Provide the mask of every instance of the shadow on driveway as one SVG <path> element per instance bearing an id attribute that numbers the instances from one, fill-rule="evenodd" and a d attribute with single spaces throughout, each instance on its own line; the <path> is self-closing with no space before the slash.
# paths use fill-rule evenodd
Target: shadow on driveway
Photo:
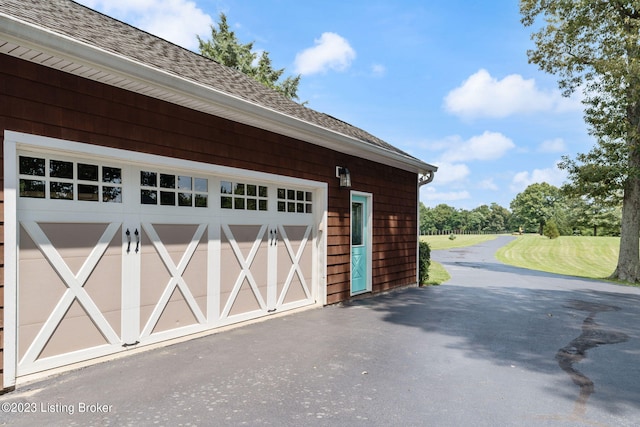
<path id="1" fill-rule="evenodd" d="M 625 405 L 640 408 L 640 374 L 639 355 L 640 295 L 632 295 L 633 289 L 613 286 L 602 282 L 579 281 L 584 285 L 598 285 L 608 290 L 566 288 L 567 283 L 575 280 L 545 273 L 531 272 L 531 277 L 552 279 L 559 289 L 543 289 L 504 286 L 484 287 L 445 285 L 403 291 L 401 296 L 395 293 L 355 303 L 381 312 L 386 322 L 420 329 L 426 333 L 425 340 L 432 334 L 442 334 L 459 338 L 447 348 L 463 351 L 468 358 L 487 360 L 496 365 L 517 368 L 553 376 L 564 371 L 566 382 L 571 381 L 577 386 L 557 388 L 550 382 L 548 392 L 576 403 L 575 411 L 580 411 L 584 416 L 586 400 L 594 392 L 590 403 L 611 414 L 623 414 Z M 503 272 L 518 273 L 511 267 L 485 264 L 482 268 L 498 273 Z M 591 381 L 592 390 L 587 392 L 578 381 Z M 563 357 L 568 352 L 580 352 L 580 357 Z M 612 307 L 597 310 L 592 307 Z"/>

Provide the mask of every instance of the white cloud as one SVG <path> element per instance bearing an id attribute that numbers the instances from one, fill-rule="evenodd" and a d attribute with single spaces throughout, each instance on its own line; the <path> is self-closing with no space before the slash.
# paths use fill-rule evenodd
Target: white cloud
<path id="1" fill-rule="evenodd" d="M 494 183 L 493 178 L 488 178 L 478 183 L 478 188 L 480 189 L 487 190 L 496 191 L 500 188 Z"/>
<path id="2" fill-rule="evenodd" d="M 445 184 L 464 180 L 470 173 L 468 166 L 464 164 L 455 164 L 444 162 L 439 162 L 437 166 L 438 166 L 438 170 L 435 174 L 434 182 L 441 184 Z"/>
<path id="3" fill-rule="evenodd" d="M 550 153 L 565 152 L 567 148 L 565 143 L 562 138 L 555 138 L 555 139 L 543 141 L 538 148 L 538 151 Z"/>
<path id="4" fill-rule="evenodd" d="M 511 191 L 516 192 L 520 192 L 527 188 L 531 184 L 544 182 L 559 187 L 563 184 L 567 177 L 566 173 L 555 166 L 554 167 L 543 169 L 535 169 L 532 171 L 524 171 L 516 173 L 513 178 L 510 187 Z"/>
<path id="5" fill-rule="evenodd" d="M 500 133 L 486 131 L 481 135 L 472 137 L 466 141 L 462 141 L 460 137 L 456 136 L 449 138 L 445 142 L 449 148 L 442 154 L 441 158 L 445 161 L 449 162 L 479 160 L 494 160 L 503 156 L 506 152 L 515 147 L 515 145 L 512 140 Z"/>
<path id="6" fill-rule="evenodd" d="M 371 67 L 371 71 L 374 77 L 383 77 L 386 73 L 386 68 L 384 65 L 380 64 L 373 64 Z"/>
<path id="7" fill-rule="evenodd" d="M 77 0 L 82 4 L 100 11 L 108 15 L 121 20 L 157 36 L 189 49 L 197 49 L 198 45 L 196 34 L 206 39 L 210 36 L 210 27 L 213 23 L 212 18 L 195 4 L 194 0 Z"/>
<path id="8" fill-rule="evenodd" d="M 295 61 L 296 73 L 306 75 L 329 71 L 330 70 L 343 71 L 349 67 L 356 56 L 356 52 L 350 45 L 347 40 L 335 33 L 329 32 L 324 32 L 319 39 L 314 40 L 315 46 L 304 50 L 296 55 Z"/>
<path id="9" fill-rule="evenodd" d="M 431 204 L 436 204 L 433 202 L 448 202 L 468 199 L 471 197 L 468 191 L 465 190 L 461 191 L 443 192 L 439 192 L 435 187 L 431 185 L 427 185 L 421 189 L 421 193 L 425 200 L 431 202 Z"/>
<path id="10" fill-rule="evenodd" d="M 521 75 L 515 74 L 509 75 L 500 80 L 493 78 L 487 70 L 481 69 L 463 82 L 461 86 L 454 89 L 444 98 L 444 106 L 447 112 L 466 118 L 476 118 L 480 117 L 501 118 L 516 114 L 524 114 L 538 112 L 557 112 L 574 111 L 580 108 L 580 103 L 576 100 L 563 98 L 559 91 L 542 91 L 537 87 L 534 79 L 524 79 Z"/>

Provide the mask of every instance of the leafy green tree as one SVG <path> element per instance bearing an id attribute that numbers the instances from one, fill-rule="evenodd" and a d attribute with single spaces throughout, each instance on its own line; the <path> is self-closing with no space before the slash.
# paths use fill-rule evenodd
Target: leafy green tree
<path id="1" fill-rule="evenodd" d="M 480 219 L 480 223 L 477 229 L 480 230 L 486 230 L 489 216 L 491 215 L 491 211 L 488 205 L 484 204 L 473 209 L 472 212 Z"/>
<path id="2" fill-rule="evenodd" d="M 420 201 L 419 208 L 419 222 L 420 234 L 426 234 L 430 231 L 435 230 L 435 227 L 431 213 L 431 209 L 426 206 Z"/>
<path id="3" fill-rule="evenodd" d="M 253 51 L 253 42 L 242 44 L 237 38 L 234 32 L 230 30 L 225 13 L 221 13 L 217 29 L 212 24 L 211 29 L 211 39 L 206 41 L 197 36 L 199 45 L 200 54 L 226 66 L 233 68 L 251 77 L 266 86 L 277 91 L 289 99 L 298 100 L 297 91 L 301 75 L 286 77 L 282 82 L 280 79 L 284 73 L 285 69 L 273 69 L 268 52 L 263 51 L 259 57 L 257 53 Z"/>
<path id="4" fill-rule="evenodd" d="M 431 212 L 434 225 L 436 230 L 450 230 L 454 228 L 456 212 L 456 209 L 446 204 L 439 204 L 433 208 Z"/>
<path id="5" fill-rule="evenodd" d="M 554 239 L 560 236 L 560 233 L 556 224 L 554 220 L 550 219 L 544 226 L 544 235 L 550 239 Z"/>
<path id="6" fill-rule="evenodd" d="M 619 235 L 620 229 L 621 206 L 611 206 L 608 204 L 600 203 L 596 200 L 582 197 L 568 199 L 568 216 L 573 227 L 581 231 L 581 234 L 592 234 L 593 236 L 604 235 Z"/>
<path id="7" fill-rule="evenodd" d="M 569 177 L 576 192 L 591 198 L 606 200 L 615 205 L 617 197 L 622 197 L 622 207 L 620 250 L 616 269 L 611 277 L 632 282 L 640 281 L 640 23 L 640 2 L 627 0 L 591 0 L 520 0 L 522 23 L 526 26 L 534 26 L 540 18 L 544 22 L 531 34 L 536 48 L 528 52 L 530 62 L 537 64 L 542 70 L 558 76 L 559 86 L 567 96 L 580 89 L 585 95 L 585 120 L 598 144 L 589 152 L 577 155 L 575 160 L 565 157 L 561 167 L 568 171 Z"/>
<path id="8" fill-rule="evenodd" d="M 490 206 L 489 210 L 489 214 L 487 218 L 487 223 L 484 230 L 496 233 L 506 231 L 511 216 L 511 212 L 494 202 Z"/>
<path id="9" fill-rule="evenodd" d="M 553 217 L 562 200 L 560 189 L 547 183 L 535 183 L 530 185 L 522 192 L 516 195 L 510 206 L 511 210 L 521 226 L 526 230 L 536 228 L 539 234 L 543 235 L 543 226 L 549 219 Z"/>
<path id="10" fill-rule="evenodd" d="M 465 229 L 471 231 L 482 231 L 485 220 L 484 216 L 479 212 L 475 210 L 470 211 L 466 211 L 466 218 Z"/>

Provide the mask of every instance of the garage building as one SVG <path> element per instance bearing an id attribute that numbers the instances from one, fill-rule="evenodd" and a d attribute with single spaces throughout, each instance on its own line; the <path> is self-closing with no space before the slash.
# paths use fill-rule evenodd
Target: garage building
<path id="1" fill-rule="evenodd" d="M 3 140 L 3 278 L 2 383 L 5 390 L 21 382 L 130 351 L 214 331 L 219 328 L 290 311 L 343 301 L 361 295 L 417 284 L 417 243 L 419 186 L 432 180 L 436 168 L 353 126 L 289 100 L 236 71 L 69 0 L 5 0 L 0 3 L 0 128 Z"/>

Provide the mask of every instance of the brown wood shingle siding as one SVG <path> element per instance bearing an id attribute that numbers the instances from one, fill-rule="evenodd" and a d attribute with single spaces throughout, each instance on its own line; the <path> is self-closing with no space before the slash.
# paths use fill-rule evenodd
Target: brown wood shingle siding
<path id="1" fill-rule="evenodd" d="M 373 291 L 377 292 L 395 287 L 416 284 L 416 249 L 417 175 L 412 173 L 227 120 L 81 78 L 5 55 L 0 55 L 0 131 L 9 130 L 110 147 L 301 178 L 328 183 L 327 278 L 328 303 L 334 303 L 349 297 L 349 220 L 350 208 L 349 189 L 339 189 L 334 167 L 338 165 L 349 167 L 352 176 L 353 190 L 373 193 Z"/>

